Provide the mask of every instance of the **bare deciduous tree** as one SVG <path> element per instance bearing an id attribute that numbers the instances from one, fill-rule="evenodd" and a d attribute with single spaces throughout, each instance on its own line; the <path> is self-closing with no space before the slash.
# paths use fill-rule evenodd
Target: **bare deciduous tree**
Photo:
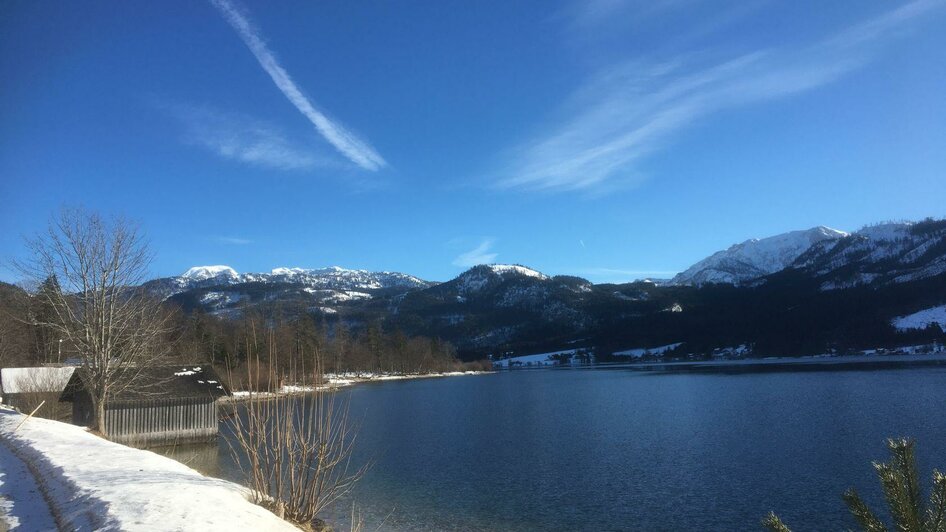
<path id="1" fill-rule="evenodd" d="M 105 219 L 95 213 L 76 208 L 63 209 L 50 223 L 47 231 L 26 240 L 31 258 L 14 264 L 20 273 L 39 287 L 45 281 L 54 279 L 58 289 L 36 289 L 32 297 L 41 299 L 49 311 L 42 316 L 32 315 L 33 325 L 45 327 L 54 332 L 80 360 L 78 371 L 90 393 L 95 411 L 95 428 L 106 435 L 105 408 L 109 397 L 132 384 L 143 366 L 155 363 L 166 354 L 168 347 L 164 340 L 170 329 L 170 313 L 140 288 L 146 277 L 151 258 L 147 245 L 137 225 L 122 217 Z"/>

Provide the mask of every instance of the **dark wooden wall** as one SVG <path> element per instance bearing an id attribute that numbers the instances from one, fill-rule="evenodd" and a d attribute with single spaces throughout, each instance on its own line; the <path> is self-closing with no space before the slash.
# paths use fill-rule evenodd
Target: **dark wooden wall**
<path id="1" fill-rule="evenodd" d="M 106 418 L 107 433 L 110 439 L 117 442 L 141 445 L 157 445 L 206 441 L 215 438 L 218 432 L 218 415 L 215 401 L 208 398 L 168 398 L 160 399 L 129 401 L 113 401 L 107 405 Z"/>
<path id="2" fill-rule="evenodd" d="M 95 413 L 91 397 L 88 392 L 80 391 L 75 394 L 72 405 L 72 423 L 81 426 L 90 426 L 93 422 L 95 417 Z"/>
<path id="3" fill-rule="evenodd" d="M 113 441 L 136 446 L 170 445 L 214 440 L 218 433 L 218 412 L 216 400 L 209 398 L 162 398 L 127 401 L 118 400 L 109 402 L 106 406 L 106 425 L 108 438 Z M 89 425 L 94 418 L 94 409 L 87 394 L 77 394 L 73 409 L 73 422 L 82 425 Z"/>

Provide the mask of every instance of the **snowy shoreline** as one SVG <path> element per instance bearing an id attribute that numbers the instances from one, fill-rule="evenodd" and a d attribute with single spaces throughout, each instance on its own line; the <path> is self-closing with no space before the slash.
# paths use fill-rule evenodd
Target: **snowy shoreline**
<path id="1" fill-rule="evenodd" d="M 294 526 L 252 502 L 249 490 L 239 484 L 207 476 L 171 458 L 112 442 L 88 432 L 85 428 L 55 421 L 27 416 L 14 410 L 0 408 L 0 529 L 127 530 L 299 530 Z M 284 395 L 303 394 L 318 390 L 335 390 L 361 383 L 489 374 L 489 370 L 424 374 L 374 374 L 370 373 L 327 375 L 323 386 L 283 386 L 279 394 L 267 393 L 235 392 L 231 402 Z"/>
<path id="2" fill-rule="evenodd" d="M 326 383 L 317 386 L 284 384 L 278 392 L 268 392 L 232 391 L 230 397 L 221 398 L 221 402 L 230 402 L 266 398 L 284 395 L 296 395 L 309 393 L 317 391 L 326 391 L 337 390 L 354 385 L 367 383 L 432 378 L 483 375 L 495 373 L 495 371 L 455 371 L 420 374 L 352 373 L 328 374 L 324 376 Z"/>
<path id="3" fill-rule="evenodd" d="M 45 419 L 31 418 L 15 429 L 27 416 L 11 410 L 0 410 L 0 464 L 3 474 L 0 490 L 6 496 L 8 484 L 13 491 L 19 487 L 36 485 L 37 490 L 19 489 L 19 496 L 10 497 L 0 508 L 7 525 L 25 530 L 45 529 L 51 519 L 61 530 L 120 530 L 124 531 L 167 530 L 299 530 L 271 512 L 251 502 L 249 490 L 235 483 L 205 476 L 177 461 L 149 451 L 132 448 L 105 440 L 80 427 Z"/>

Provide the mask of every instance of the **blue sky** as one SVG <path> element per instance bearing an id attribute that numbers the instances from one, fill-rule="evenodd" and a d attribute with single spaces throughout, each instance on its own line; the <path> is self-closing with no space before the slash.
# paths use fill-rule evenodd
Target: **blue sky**
<path id="1" fill-rule="evenodd" d="M 0 260 L 23 255 L 22 236 L 39 231 L 62 204 L 126 214 L 142 222 L 155 253 L 154 276 L 179 274 L 192 265 L 227 264 L 241 271 L 265 271 L 278 266 L 332 266 L 401 271 L 445 281 L 477 262 L 522 263 L 551 274 L 578 274 L 597 282 L 669 276 L 705 256 L 742 240 L 820 225 L 850 230 L 881 220 L 946 216 L 946 1 L 793 1 L 622 0 L 479 2 L 215 2 L 5 2 L 0 12 Z M 1 269 L 0 279 L 16 279 L 10 269 Z"/>

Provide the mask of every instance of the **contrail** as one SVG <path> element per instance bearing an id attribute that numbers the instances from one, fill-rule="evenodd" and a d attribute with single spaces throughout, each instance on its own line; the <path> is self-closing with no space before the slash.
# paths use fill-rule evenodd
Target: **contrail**
<path id="1" fill-rule="evenodd" d="M 287 98 L 314 126 L 319 133 L 340 152 L 357 165 L 367 170 L 376 171 L 387 166 L 386 162 L 374 148 L 354 135 L 341 125 L 334 122 L 312 104 L 278 62 L 260 36 L 259 32 L 230 0 L 209 0 L 220 11 L 226 20 L 236 31 L 254 55 L 262 67 L 270 76 L 276 85 Z"/>

